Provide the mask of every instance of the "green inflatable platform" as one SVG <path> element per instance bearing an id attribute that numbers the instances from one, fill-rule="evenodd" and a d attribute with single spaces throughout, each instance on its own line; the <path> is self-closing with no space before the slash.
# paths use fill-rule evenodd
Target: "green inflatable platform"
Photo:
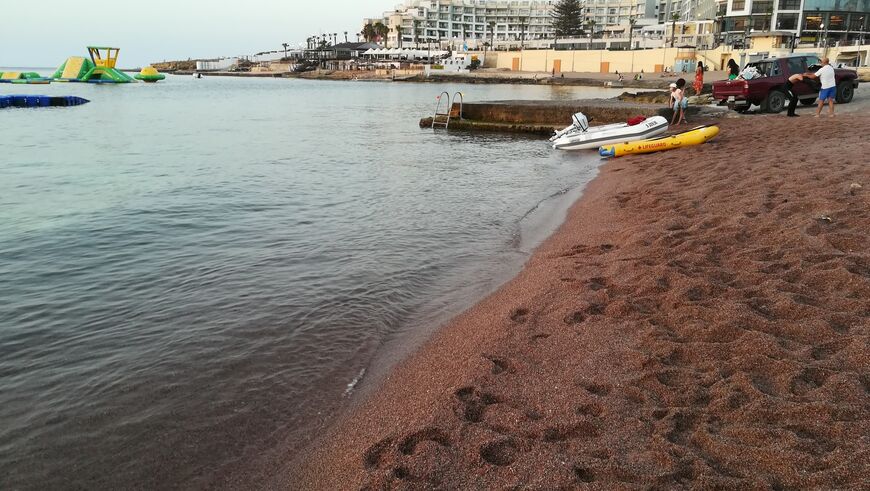
<path id="1" fill-rule="evenodd" d="M 52 78 L 58 81 L 100 83 L 125 83 L 134 82 L 134 78 L 115 68 L 119 48 L 89 47 L 90 59 L 83 57 L 70 57 L 57 69 Z M 105 54 L 101 53 L 106 50 Z"/>

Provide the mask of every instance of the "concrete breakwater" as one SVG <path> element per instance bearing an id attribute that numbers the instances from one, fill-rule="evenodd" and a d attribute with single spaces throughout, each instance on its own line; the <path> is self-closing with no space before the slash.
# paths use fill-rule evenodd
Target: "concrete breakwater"
<path id="1" fill-rule="evenodd" d="M 649 116 L 661 115 L 669 118 L 672 114 L 670 109 L 659 104 L 637 103 L 629 103 L 618 100 L 576 100 L 572 101 L 499 101 L 472 103 L 464 103 L 460 116 L 460 104 L 454 104 L 451 111 L 450 129 L 470 131 L 492 131 L 548 135 L 568 125 L 574 113 L 583 112 L 594 125 L 614 123 L 624 121 L 636 116 Z M 432 127 L 433 117 L 427 117 L 420 120 L 420 127 L 426 128 Z M 690 106 L 687 114 L 698 114 L 703 108 Z"/>

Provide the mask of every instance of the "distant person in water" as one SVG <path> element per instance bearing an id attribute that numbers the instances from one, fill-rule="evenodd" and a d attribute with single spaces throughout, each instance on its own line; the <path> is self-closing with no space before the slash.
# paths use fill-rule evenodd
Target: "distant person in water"
<path id="1" fill-rule="evenodd" d="M 703 63 L 699 61 L 697 65 L 695 75 L 695 79 L 693 84 L 693 88 L 695 92 L 695 95 L 700 95 L 703 88 L 704 68 Z"/>
<path id="2" fill-rule="evenodd" d="M 821 84 L 821 88 L 818 99 L 818 106 L 815 117 L 819 117 L 826 100 L 829 105 L 829 116 L 834 118 L 834 107 L 836 92 L 836 82 L 835 69 L 831 66 L 828 57 L 823 57 L 821 60 L 822 67 L 814 73 L 805 73 L 803 78 L 812 78 L 817 79 Z"/>
<path id="3" fill-rule="evenodd" d="M 729 74 L 728 79 L 732 80 L 736 79 L 739 75 L 740 69 L 736 62 L 732 59 L 729 59 L 727 66 Z"/>
<path id="4" fill-rule="evenodd" d="M 685 117 L 685 112 L 687 108 L 687 98 L 685 92 L 685 87 L 686 83 L 685 79 L 681 78 L 676 81 L 676 88 L 674 91 L 674 114 L 672 118 L 671 125 L 688 123 Z"/>

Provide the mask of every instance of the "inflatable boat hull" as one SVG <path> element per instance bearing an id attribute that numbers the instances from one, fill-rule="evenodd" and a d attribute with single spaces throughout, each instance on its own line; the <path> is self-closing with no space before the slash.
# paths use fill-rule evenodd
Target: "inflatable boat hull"
<path id="1" fill-rule="evenodd" d="M 587 131 L 576 131 L 567 133 L 561 136 L 552 143 L 554 149 L 567 151 L 589 149 L 595 149 L 608 144 L 629 142 L 656 137 L 665 132 L 668 127 L 668 121 L 663 116 L 653 116 L 635 125 L 629 125 L 625 123 L 619 123 L 589 128 Z"/>

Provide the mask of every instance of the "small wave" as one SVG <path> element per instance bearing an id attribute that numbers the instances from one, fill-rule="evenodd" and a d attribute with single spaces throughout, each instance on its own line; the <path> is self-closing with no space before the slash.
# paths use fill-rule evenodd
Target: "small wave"
<path id="1" fill-rule="evenodd" d="M 358 374 L 352 381 L 348 383 L 344 395 L 345 397 L 349 396 L 362 379 L 366 372 L 366 368 L 362 368 Z"/>
<path id="2" fill-rule="evenodd" d="M 573 188 L 567 187 L 559 190 L 544 198 L 539 201 L 518 219 L 517 222 L 521 222 L 527 218 L 539 208 L 541 204 L 547 201 L 564 195 L 569 192 Z"/>

